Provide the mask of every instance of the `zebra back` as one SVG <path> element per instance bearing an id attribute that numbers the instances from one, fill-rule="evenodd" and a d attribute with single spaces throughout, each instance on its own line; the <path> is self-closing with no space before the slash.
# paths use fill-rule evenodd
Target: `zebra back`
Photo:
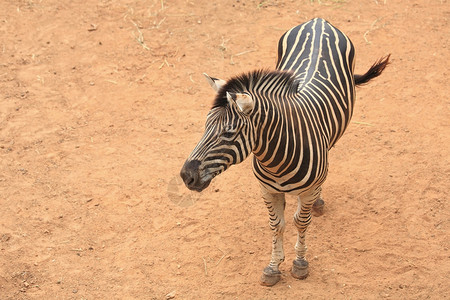
<path id="1" fill-rule="evenodd" d="M 332 107 L 337 114 L 333 117 L 338 125 L 335 131 L 330 133 L 330 146 L 331 148 L 343 133 L 351 118 L 353 109 L 355 94 L 354 89 L 355 85 L 353 72 L 354 68 L 354 48 L 349 38 L 335 27 L 323 19 L 317 18 L 292 28 L 285 33 L 279 40 L 277 70 L 293 72 L 298 85 L 297 90 L 302 101 L 309 101 L 319 108 Z"/>

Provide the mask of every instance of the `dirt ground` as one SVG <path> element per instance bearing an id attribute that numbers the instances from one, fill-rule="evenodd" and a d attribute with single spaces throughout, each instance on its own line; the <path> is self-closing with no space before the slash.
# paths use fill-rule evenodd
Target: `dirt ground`
<path id="1" fill-rule="evenodd" d="M 302 1 L 108 0 L 2 0 L 0 8 L 0 299 L 423 299 L 444 299 L 450 297 L 450 273 L 449 148 L 450 4 L 445 0 Z M 286 261 L 282 266 L 283 279 L 271 289 L 257 284 L 262 271 L 270 259 L 271 239 L 267 213 L 251 170 L 250 159 L 215 178 L 210 187 L 201 194 L 188 191 L 177 177 L 181 166 L 203 132 L 205 117 L 215 95 L 201 74 L 225 78 L 257 68 L 274 68 L 277 42 L 285 30 L 314 17 L 324 17 L 348 35 L 356 47 L 356 73 L 363 73 L 378 58 L 391 52 L 392 63 L 381 77 L 357 90 L 357 102 L 352 123 L 331 154 L 330 173 L 324 187 L 325 215 L 313 219 L 307 236 L 310 277 L 300 282 L 289 275 L 297 235 L 291 218 L 296 208 L 296 198 L 288 197 L 285 241 Z"/>

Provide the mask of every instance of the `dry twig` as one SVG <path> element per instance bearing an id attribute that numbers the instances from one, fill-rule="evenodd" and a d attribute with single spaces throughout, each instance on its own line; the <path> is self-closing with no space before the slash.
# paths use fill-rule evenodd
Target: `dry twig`
<path id="1" fill-rule="evenodd" d="M 141 30 L 140 30 L 138 25 L 132 20 L 130 20 L 133 25 L 135 26 L 137 31 L 138 31 L 139 35 L 137 38 L 133 30 L 133 35 L 138 42 L 144 49 L 149 50 L 151 49 L 146 45 L 146 44 L 144 40 L 143 34 L 142 34 Z"/>

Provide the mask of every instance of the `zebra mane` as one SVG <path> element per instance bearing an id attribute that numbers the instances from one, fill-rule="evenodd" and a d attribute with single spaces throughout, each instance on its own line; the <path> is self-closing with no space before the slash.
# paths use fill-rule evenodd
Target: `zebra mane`
<path id="1" fill-rule="evenodd" d="M 227 92 L 236 93 L 241 93 L 245 92 L 254 91 L 264 86 L 264 84 L 273 80 L 277 80 L 278 84 L 280 84 L 288 88 L 292 88 L 294 87 L 293 83 L 295 78 L 294 72 L 274 70 L 261 69 L 245 73 L 243 73 L 234 77 L 230 78 L 226 83 L 218 92 L 214 101 L 212 108 L 221 107 L 225 107 L 228 105 L 228 101 L 226 95 Z"/>

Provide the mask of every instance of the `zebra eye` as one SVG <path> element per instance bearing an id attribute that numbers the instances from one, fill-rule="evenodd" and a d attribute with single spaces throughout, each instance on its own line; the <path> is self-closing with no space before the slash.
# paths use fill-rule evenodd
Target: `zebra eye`
<path id="1" fill-rule="evenodd" d="M 225 125 L 224 129 L 221 135 L 222 137 L 226 139 L 230 139 L 235 135 L 235 131 L 231 125 Z"/>
<path id="2" fill-rule="evenodd" d="M 227 139 L 231 139 L 234 135 L 234 133 L 232 132 L 224 132 L 222 135 L 223 137 Z"/>

